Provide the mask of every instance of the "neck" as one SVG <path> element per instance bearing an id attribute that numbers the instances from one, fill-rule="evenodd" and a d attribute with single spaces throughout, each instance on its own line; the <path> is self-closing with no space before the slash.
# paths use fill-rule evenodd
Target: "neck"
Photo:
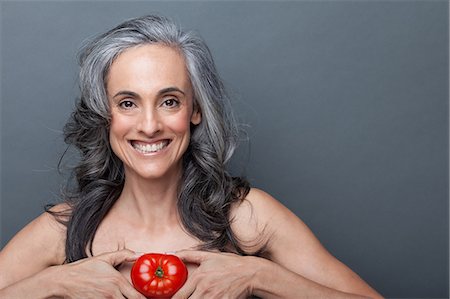
<path id="1" fill-rule="evenodd" d="M 147 227 L 152 227 L 164 225 L 173 225 L 178 222 L 178 216 L 177 203 L 179 187 L 181 180 L 181 170 L 161 178 L 149 179 L 138 176 L 135 172 L 125 172 L 125 183 L 121 194 L 115 205 L 116 208 L 125 212 L 130 219 L 138 220 L 143 225 Z"/>

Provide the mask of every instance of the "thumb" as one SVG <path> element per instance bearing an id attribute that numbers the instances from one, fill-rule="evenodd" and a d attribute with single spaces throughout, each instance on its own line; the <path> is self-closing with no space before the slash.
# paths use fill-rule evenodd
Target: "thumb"
<path id="1" fill-rule="evenodd" d="M 123 249 L 113 252 L 105 253 L 98 256 L 96 257 L 101 260 L 102 260 L 115 267 L 116 266 L 124 262 L 132 262 L 134 261 L 142 255 L 141 253 L 137 253 L 128 249 Z"/>

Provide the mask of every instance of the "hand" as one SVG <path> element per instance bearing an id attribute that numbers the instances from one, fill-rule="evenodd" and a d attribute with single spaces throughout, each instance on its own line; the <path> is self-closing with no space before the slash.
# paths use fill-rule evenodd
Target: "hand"
<path id="1" fill-rule="evenodd" d="M 251 257 L 245 257 L 229 253 L 223 253 L 199 251 L 184 250 L 176 253 L 185 263 L 193 263 L 198 265 L 198 268 L 188 274 L 188 279 L 184 286 L 172 297 L 172 299 L 219 298 L 246 298 L 252 294 L 252 280 L 256 271 L 255 262 L 257 258 Z"/>
<path id="2" fill-rule="evenodd" d="M 61 292 L 62 297 L 67 298 L 81 298 L 85 299 L 92 298 L 127 298 L 146 299 L 143 295 L 136 291 L 133 287 L 121 273 L 117 271 L 114 267 L 124 262 L 134 262 L 139 256 L 132 251 L 124 249 L 119 251 L 103 254 L 93 257 L 83 259 L 76 262 L 61 266 L 55 267 L 56 275 L 56 282 L 62 286 Z"/>

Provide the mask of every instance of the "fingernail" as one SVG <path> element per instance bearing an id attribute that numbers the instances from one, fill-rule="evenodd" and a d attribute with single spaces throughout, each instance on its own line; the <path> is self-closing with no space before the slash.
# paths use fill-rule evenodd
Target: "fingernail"
<path id="1" fill-rule="evenodd" d="M 165 254 L 169 254 L 173 255 L 177 252 L 175 251 L 167 251 L 169 252 L 165 252 Z"/>

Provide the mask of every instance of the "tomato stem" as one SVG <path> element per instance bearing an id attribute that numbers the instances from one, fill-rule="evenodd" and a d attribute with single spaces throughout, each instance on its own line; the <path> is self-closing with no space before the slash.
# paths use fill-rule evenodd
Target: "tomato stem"
<path id="1" fill-rule="evenodd" d="M 161 266 L 158 266 L 158 267 L 155 272 L 155 275 L 159 278 L 163 278 L 164 274 L 164 271 Z"/>

